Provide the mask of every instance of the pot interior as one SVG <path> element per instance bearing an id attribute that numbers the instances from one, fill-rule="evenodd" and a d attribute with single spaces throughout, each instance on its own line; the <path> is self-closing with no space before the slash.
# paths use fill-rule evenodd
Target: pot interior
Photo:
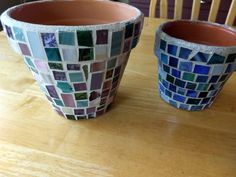
<path id="1" fill-rule="evenodd" d="M 176 38 L 195 43 L 199 44 L 203 44 L 213 46 L 236 46 L 236 31 L 233 31 L 229 29 L 223 27 L 205 23 L 201 22 L 183 21 L 179 20 L 181 21 L 176 21 L 165 23 L 162 29 L 162 30 L 169 35 Z"/>
<path id="2" fill-rule="evenodd" d="M 94 25 L 112 23 L 128 20 L 132 18 L 137 16 L 138 14 L 137 10 L 131 6 L 123 3 L 117 3 L 109 1 L 97 0 L 92 0 L 88 1 L 84 0 L 75 1 L 61 0 L 59 1 L 44 1 L 21 5 L 17 7 L 10 11 L 10 16 L 14 19 L 20 21 L 36 24 L 51 25 L 61 25 L 70 26 L 77 25 L 75 26 L 82 25 Z"/>

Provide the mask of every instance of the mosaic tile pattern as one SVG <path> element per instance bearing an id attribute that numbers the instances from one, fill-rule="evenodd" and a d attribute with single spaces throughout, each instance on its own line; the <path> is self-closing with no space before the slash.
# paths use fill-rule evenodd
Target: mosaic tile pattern
<path id="1" fill-rule="evenodd" d="M 37 82 L 51 104 L 58 114 L 63 116 L 68 119 L 74 120 L 83 119 L 89 119 L 103 114 L 110 106 L 115 98 L 119 84 L 128 61 L 130 50 L 137 45 L 141 31 L 143 18 L 142 15 L 131 23 L 121 25 L 117 28 L 111 28 L 68 31 L 58 30 L 56 32 L 46 31 L 37 31 L 39 32 L 24 30 L 17 26 L 3 25 L 10 42 L 16 45 L 23 57 L 26 64 L 31 71 Z"/>
<path id="2" fill-rule="evenodd" d="M 210 106 L 222 88 L 224 84 L 236 69 L 236 51 L 233 53 L 222 55 L 215 53 L 199 52 L 196 50 L 183 47 L 170 43 L 166 40 L 160 39 L 156 47 L 155 51 L 158 58 L 159 88 L 160 95 L 163 100 L 175 107 L 186 110 L 193 111 L 201 110 Z"/>

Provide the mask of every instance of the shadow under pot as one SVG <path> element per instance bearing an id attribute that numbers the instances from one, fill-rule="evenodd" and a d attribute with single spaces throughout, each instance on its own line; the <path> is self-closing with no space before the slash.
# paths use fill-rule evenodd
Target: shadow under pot
<path id="1" fill-rule="evenodd" d="M 31 71 L 38 84 L 56 111 L 65 118 L 75 120 L 93 118 L 106 112 L 107 108 L 112 104 L 115 98 L 119 84 L 126 66 L 131 49 L 137 45 L 142 28 L 143 18 L 143 14 L 136 8 L 123 3 L 113 2 L 105 0 L 82 0 L 78 1 L 74 0 L 69 1 L 65 0 L 55 1 L 51 1 L 47 0 L 28 3 L 13 7 L 5 11 L 1 16 L 1 20 L 6 34 L 12 47 L 15 51 L 23 56 L 25 62 Z"/>
<path id="2" fill-rule="evenodd" d="M 197 21 L 179 20 L 165 23 L 160 26 L 156 33 L 155 49 L 155 53 L 158 59 L 159 91 L 161 98 L 168 103 L 177 108 L 178 108 L 190 111 L 196 111 L 204 109 L 211 106 L 217 96 L 220 92 L 224 85 L 231 75 L 236 69 L 236 31 L 231 27 L 214 23 Z"/>

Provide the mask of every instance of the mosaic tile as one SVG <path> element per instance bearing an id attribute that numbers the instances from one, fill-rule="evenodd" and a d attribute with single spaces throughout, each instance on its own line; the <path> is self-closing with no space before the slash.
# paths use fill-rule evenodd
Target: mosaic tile
<path id="1" fill-rule="evenodd" d="M 200 103 L 201 99 L 188 98 L 187 100 L 187 104 L 192 104 L 196 105 Z"/>
<path id="2" fill-rule="evenodd" d="M 137 46 L 139 39 L 138 37 L 134 38 L 133 38 L 131 46 L 131 49 L 135 48 Z"/>
<path id="3" fill-rule="evenodd" d="M 45 48 L 46 54 L 48 58 L 49 61 L 61 61 L 61 58 L 60 53 L 58 48 Z"/>
<path id="4" fill-rule="evenodd" d="M 89 100 L 92 101 L 100 97 L 102 95 L 98 92 L 94 91 L 90 93 L 90 95 Z"/>
<path id="5" fill-rule="evenodd" d="M 210 67 L 202 65 L 195 65 L 194 70 L 193 72 L 199 74 L 206 74 L 207 75 L 209 73 L 210 69 Z"/>
<path id="6" fill-rule="evenodd" d="M 177 87 L 172 84 L 169 84 L 169 90 L 174 91 L 172 92 L 176 92 Z"/>
<path id="7" fill-rule="evenodd" d="M 85 92 L 81 93 L 75 93 L 75 99 L 78 100 L 86 100 L 87 98 L 87 93 Z"/>
<path id="8" fill-rule="evenodd" d="M 202 98 L 201 104 L 208 104 L 210 102 L 210 98 L 204 98 L 203 100 Z"/>
<path id="9" fill-rule="evenodd" d="M 213 69 L 212 74 L 215 75 L 220 75 L 224 73 L 225 69 L 226 69 L 224 65 L 217 65 L 213 67 Z"/>
<path id="10" fill-rule="evenodd" d="M 53 71 L 53 73 L 55 80 L 67 81 L 66 75 L 65 72 Z"/>
<path id="11" fill-rule="evenodd" d="M 108 70 L 106 73 L 106 79 L 112 78 L 113 74 L 113 70 L 114 72 L 113 68 L 112 70 Z"/>
<path id="12" fill-rule="evenodd" d="M 228 64 L 227 69 L 226 67 L 225 73 L 230 73 L 236 70 L 236 68 L 235 64 Z"/>
<path id="13" fill-rule="evenodd" d="M 96 112 L 96 107 L 90 107 L 92 108 L 87 108 L 86 111 L 87 114 L 90 114 Z"/>
<path id="14" fill-rule="evenodd" d="M 170 56 L 169 59 L 169 65 L 173 67 L 176 67 L 177 69 L 178 63 L 179 60 L 177 58 L 173 57 Z"/>
<path id="15" fill-rule="evenodd" d="M 85 113 L 84 109 L 75 109 L 74 112 L 75 115 L 84 115 Z"/>
<path id="16" fill-rule="evenodd" d="M 25 60 L 28 66 L 35 68 L 35 66 L 30 58 L 26 57 L 25 56 Z"/>
<path id="17" fill-rule="evenodd" d="M 112 37 L 111 52 L 110 56 L 112 57 L 120 54 L 121 52 L 121 48 L 123 35 L 123 31 L 119 31 L 117 32 L 113 32 Z"/>
<path id="18" fill-rule="evenodd" d="M 10 27 L 6 25 L 5 26 L 5 27 L 8 37 L 14 39 L 13 33 L 11 27 Z"/>
<path id="19" fill-rule="evenodd" d="M 107 65 L 107 69 L 110 69 L 115 67 L 116 66 L 116 62 L 117 60 L 118 59 L 114 58 L 110 60 L 108 60 Z"/>
<path id="20" fill-rule="evenodd" d="M 63 65 L 60 63 L 48 63 L 50 68 L 53 69 L 59 70 L 63 70 Z"/>
<path id="21" fill-rule="evenodd" d="M 117 76 L 113 78 L 112 83 L 113 84 L 119 80 L 119 75 L 117 75 Z"/>
<path id="22" fill-rule="evenodd" d="M 177 91 L 178 94 L 185 95 L 186 93 L 186 89 L 179 87 Z"/>
<path id="23" fill-rule="evenodd" d="M 192 50 L 185 48 L 182 47 L 180 48 L 179 57 L 183 59 L 188 59 L 190 54 L 191 54 Z"/>
<path id="24" fill-rule="evenodd" d="M 62 101 L 58 99 L 54 99 L 55 104 L 58 106 L 64 106 L 64 105 Z"/>
<path id="25" fill-rule="evenodd" d="M 131 40 L 127 40 L 126 42 L 125 40 L 123 51 L 123 53 L 127 53 L 126 52 L 130 51 L 131 47 Z"/>
<path id="26" fill-rule="evenodd" d="M 161 39 L 160 42 L 160 49 L 164 51 L 166 50 L 167 42 Z"/>
<path id="27" fill-rule="evenodd" d="M 42 59 L 46 59 L 46 55 L 43 47 L 42 46 L 40 39 L 38 34 L 34 32 L 27 32 L 27 36 L 29 43 L 32 53 L 32 54 L 35 58 Z"/>
<path id="28" fill-rule="evenodd" d="M 178 107 L 178 105 L 176 101 L 170 100 L 169 101 L 169 102 L 172 106 L 177 107 Z"/>
<path id="29" fill-rule="evenodd" d="M 80 69 L 80 65 L 78 64 L 67 64 L 67 70 L 74 71 L 79 71 Z"/>
<path id="30" fill-rule="evenodd" d="M 133 36 L 134 26 L 134 25 L 132 22 L 131 24 L 127 24 L 125 30 L 125 39 L 129 38 Z"/>
<path id="31" fill-rule="evenodd" d="M 167 73 L 167 77 L 166 80 L 173 84 L 175 79 L 175 78 L 168 74 Z"/>
<path id="32" fill-rule="evenodd" d="M 15 39 L 19 41 L 24 42 L 26 41 L 25 38 L 24 34 L 22 30 L 23 29 L 21 29 L 17 27 L 13 27 L 13 30 L 15 35 Z"/>
<path id="33" fill-rule="evenodd" d="M 188 82 L 186 86 L 187 89 L 190 89 L 195 90 L 197 86 L 197 84 Z"/>
<path id="34" fill-rule="evenodd" d="M 219 82 L 225 81 L 228 76 L 228 74 L 224 74 L 226 75 L 222 75 L 219 80 Z"/>
<path id="35" fill-rule="evenodd" d="M 90 89 L 92 90 L 96 90 L 101 88 L 104 75 L 104 73 L 95 73 L 97 74 L 92 74 L 91 81 L 91 85 Z"/>
<path id="36" fill-rule="evenodd" d="M 198 92 L 193 90 L 188 90 L 186 94 L 186 96 L 192 97 L 196 98 L 198 96 Z"/>
<path id="37" fill-rule="evenodd" d="M 215 75 L 210 77 L 212 78 L 209 80 L 209 83 L 216 83 L 218 80 L 220 76 L 219 75 Z"/>
<path id="38" fill-rule="evenodd" d="M 135 24 L 134 35 L 135 37 L 139 35 L 141 31 L 141 22 Z"/>
<path id="39" fill-rule="evenodd" d="M 209 57 L 209 54 L 204 53 L 200 52 L 199 52 L 190 60 L 192 61 L 205 62 L 207 62 Z"/>
<path id="40" fill-rule="evenodd" d="M 197 86 L 197 90 L 203 91 L 207 91 L 207 90 L 209 86 L 209 84 L 200 84 Z"/>
<path id="41" fill-rule="evenodd" d="M 76 48 L 62 48 L 62 52 L 63 58 L 64 61 L 73 62 L 77 62 L 79 57 L 78 54 L 78 52 Z"/>
<path id="42" fill-rule="evenodd" d="M 184 88 L 186 84 L 186 82 L 176 78 L 174 83 L 175 83 L 176 86 L 183 87 Z"/>
<path id="43" fill-rule="evenodd" d="M 82 48 L 84 49 L 79 49 L 79 61 L 89 61 L 94 59 L 94 55 L 93 48 Z"/>
<path id="44" fill-rule="evenodd" d="M 207 82 L 208 78 L 208 76 L 200 75 L 198 75 L 196 81 L 197 82 L 205 82 L 203 83 Z"/>
<path id="45" fill-rule="evenodd" d="M 184 96 L 179 96 L 181 95 L 174 94 L 173 99 L 180 102 L 184 103 L 186 99 Z"/>
<path id="46" fill-rule="evenodd" d="M 41 76 L 44 82 L 50 84 L 54 84 L 52 77 L 48 74 L 40 73 Z"/>
<path id="47" fill-rule="evenodd" d="M 163 65 L 163 70 L 168 73 L 170 73 L 170 67 L 169 67 L 165 65 Z"/>
<path id="48" fill-rule="evenodd" d="M 91 71 L 94 72 L 99 71 L 103 71 L 105 69 L 106 65 L 105 61 L 103 62 L 97 62 L 92 64 L 91 67 Z"/>
<path id="49" fill-rule="evenodd" d="M 78 45 L 81 46 L 85 46 L 90 47 L 94 46 L 93 43 L 93 38 L 92 31 L 77 31 L 77 35 Z"/>
<path id="50" fill-rule="evenodd" d="M 76 120 L 76 117 L 73 115 L 66 115 L 66 118 L 70 120 Z"/>
<path id="51" fill-rule="evenodd" d="M 74 90 L 77 91 L 82 91 L 87 90 L 87 88 L 86 83 L 75 83 L 74 86 Z"/>
<path id="52" fill-rule="evenodd" d="M 223 64 L 225 60 L 225 57 L 222 56 L 217 54 L 213 54 L 209 61 L 208 60 L 208 64 Z"/>
<path id="53" fill-rule="evenodd" d="M 172 55 L 175 55 L 176 57 L 178 47 L 174 45 L 170 44 L 168 44 L 168 53 Z"/>
<path id="54" fill-rule="evenodd" d="M 95 51 L 95 59 L 98 60 L 103 60 L 107 58 L 108 56 L 108 47 L 106 46 L 96 46 Z"/>
<path id="55" fill-rule="evenodd" d="M 83 82 L 84 81 L 83 74 L 81 72 L 78 72 L 74 73 L 69 73 L 69 77 L 71 82 Z"/>
<path id="56" fill-rule="evenodd" d="M 64 93 L 72 93 L 73 91 L 72 87 L 69 83 L 65 82 L 57 82 L 57 87 Z"/>
<path id="57" fill-rule="evenodd" d="M 61 96 L 63 100 L 65 106 L 68 107 L 75 107 L 75 104 L 73 96 L 70 94 L 61 94 Z"/>
<path id="58" fill-rule="evenodd" d="M 180 60 L 179 64 L 179 68 L 181 71 L 192 72 L 193 66 L 192 62 L 181 62 Z"/>
<path id="59" fill-rule="evenodd" d="M 119 75 L 121 71 L 121 66 L 119 66 L 115 68 L 114 75 L 115 76 Z"/>
<path id="60" fill-rule="evenodd" d="M 161 60 L 164 64 L 168 64 L 169 62 L 168 57 L 169 56 L 163 53 L 161 53 Z"/>
<path id="61" fill-rule="evenodd" d="M 199 96 L 197 97 L 202 98 L 203 98 L 207 97 L 208 93 L 209 92 L 200 92 Z"/>
<path id="62" fill-rule="evenodd" d="M 56 37 L 54 33 L 41 33 L 41 35 L 44 47 L 57 47 L 57 44 Z"/>
<path id="63" fill-rule="evenodd" d="M 99 44 L 97 45 L 102 44 L 107 44 L 108 42 L 108 30 L 98 30 L 96 31 L 97 37 L 96 44 Z"/>
<path id="64" fill-rule="evenodd" d="M 232 63 L 236 61 L 236 53 L 232 53 L 234 54 L 229 54 L 226 60 L 226 63 L 231 63 L 232 61 Z"/>
<path id="65" fill-rule="evenodd" d="M 81 68 L 83 68 L 83 71 L 86 81 L 88 80 L 88 67 L 89 66 L 85 65 Z"/>
<path id="66" fill-rule="evenodd" d="M 194 81 L 195 79 L 195 74 L 191 73 L 184 72 L 183 75 L 183 79 L 189 81 Z"/>
<path id="67" fill-rule="evenodd" d="M 75 34 L 76 33 L 72 32 L 59 31 L 59 44 L 66 45 L 75 45 Z"/>
<path id="68" fill-rule="evenodd" d="M 26 56 L 31 56 L 31 53 L 27 45 L 22 43 L 19 43 L 19 46 L 22 54 Z"/>
<path id="69" fill-rule="evenodd" d="M 112 84 L 112 82 L 113 81 L 109 80 L 105 82 L 104 82 L 103 86 L 103 90 L 106 89 L 110 88 Z"/>
<path id="70" fill-rule="evenodd" d="M 45 73 L 49 73 L 49 68 L 47 64 L 47 63 L 41 60 L 35 60 L 34 62 L 38 70 Z"/>
<path id="71" fill-rule="evenodd" d="M 180 108 L 184 110 L 189 110 L 189 107 L 191 106 L 184 104 L 180 104 Z"/>
<path id="72" fill-rule="evenodd" d="M 107 100 L 107 98 L 102 98 L 104 99 L 101 99 L 100 105 L 105 105 Z"/>
<path id="73" fill-rule="evenodd" d="M 47 86 L 46 87 L 46 88 L 49 94 L 52 98 L 59 98 L 59 97 L 55 88 L 53 85 L 49 85 Z"/>

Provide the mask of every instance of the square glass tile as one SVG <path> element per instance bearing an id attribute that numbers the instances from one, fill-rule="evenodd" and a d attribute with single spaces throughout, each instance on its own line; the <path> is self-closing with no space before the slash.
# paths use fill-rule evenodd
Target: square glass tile
<path id="1" fill-rule="evenodd" d="M 77 31 L 77 35 L 78 45 L 81 46 L 85 46 L 90 47 L 94 46 L 93 42 L 93 38 L 92 31 Z"/>

